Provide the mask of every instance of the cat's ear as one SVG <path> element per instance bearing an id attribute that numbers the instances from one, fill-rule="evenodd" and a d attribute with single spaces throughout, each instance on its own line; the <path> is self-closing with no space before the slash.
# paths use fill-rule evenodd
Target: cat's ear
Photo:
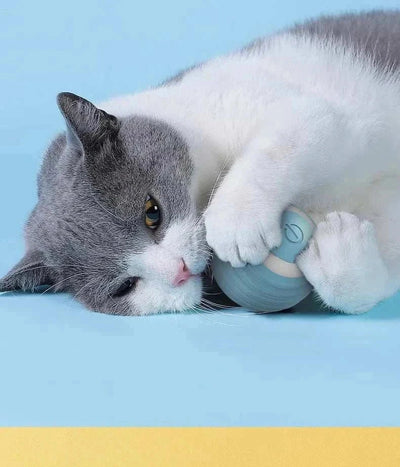
<path id="1" fill-rule="evenodd" d="M 108 138 L 114 137 L 118 132 L 120 125 L 119 120 L 115 117 L 96 107 L 90 102 L 83 98 L 68 92 L 64 92 L 57 95 L 57 102 L 60 110 L 65 119 L 67 127 L 67 142 L 74 147 L 87 153 L 89 153 L 97 148 Z"/>
<path id="2" fill-rule="evenodd" d="M 19 290 L 28 291 L 33 291 L 40 286 L 45 285 L 52 285 L 55 280 L 55 276 L 50 267 L 46 266 L 44 257 L 42 253 L 35 251 L 31 251 L 26 253 L 24 257 L 0 280 L 0 292 Z"/>

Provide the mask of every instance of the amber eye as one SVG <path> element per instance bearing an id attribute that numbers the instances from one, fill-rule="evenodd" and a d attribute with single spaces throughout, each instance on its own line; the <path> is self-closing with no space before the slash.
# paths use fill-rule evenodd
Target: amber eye
<path id="1" fill-rule="evenodd" d="M 161 219 L 161 212 L 159 207 L 155 199 L 150 196 L 148 196 L 146 200 L 145 207 L 145 223 L 148 228 L 154 231 L 160 225 Z"/>

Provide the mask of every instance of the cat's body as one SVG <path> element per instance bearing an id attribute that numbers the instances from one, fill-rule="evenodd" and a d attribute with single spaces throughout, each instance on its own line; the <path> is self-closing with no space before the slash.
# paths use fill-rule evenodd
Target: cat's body
<path id="1" fill-rule="evenodd" d="M 159 87 L 139 94 L 117 98 L 101 104 L 100 108 L 124 121 L 132 118 L 163 122 L 174 132 L 187 153 L 180 162 L 192 166 L 185 171 L 190 208 L 167 228 L 157 247 L 172 254 L 171 261 L 176 270 L 179 248 L 175 248 L 183 230 L 190 231 L 196 223 L 195 218 L 206 206 L 205 221 L 208 243 L 220 257 L 236 266 L 262 263 L 270 249 L 280 243 L 279 221 L 282 211 L 291 203 L 309 213 L 319 225 L 310 248 L 299 258 L 298 263 L 325 304 L 346 312 L 365 311 L 400 288 L 400 107 L 400 12 L 376 13 L 320 19 L 259 41 L 236 53 L 216 59 L 182 73 Z M 145 292 L 137 290 L 139 299 L 129 299 L 137 314 L 163 310 L 162 301 L 156 293 Z M 166 296 L 188 289 L 186 300 L 165 303 L 165 308 L 180 309 L 200 299 L 191 278 L 181 289 L 162 289 Z M 131 256 L 135 276 L 148 265 L 141 253 Z M 205 256 L 197 255 L 192 267 L 183 253 L 185 263 L 197 274 L 204 266 Z M 67 122 L 77 122 L 64 107 Z M 145 254 L 158 255 L 161 250 L 150 249 Z M 146 297 L 151 305 L 143 306 L 141 294 Z M 174 275 L 166 265 L 164 275 Z M 81 134 L 75 131 L 83 146 Z M 136 124 L 131 134 L 138 133 Z M 196 227 L 196 236 L 202 235 Z"/>

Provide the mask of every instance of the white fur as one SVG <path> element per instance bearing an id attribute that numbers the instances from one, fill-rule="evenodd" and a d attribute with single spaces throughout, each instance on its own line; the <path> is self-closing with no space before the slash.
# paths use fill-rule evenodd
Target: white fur
<path id="1" fill-rule="evenodd" d="M 172 223 L 169 227 L 162 241 L 158 244 L 154 244 L 141 253 L 133 253 L 128 260 L 128 271 L 129 275 L 141 278 L 135 288 L 135 292 L 131 296 L 131 302 L 134 310 L 140 310 L 140 314 L 156 313 L 166 311 L 182 311 L 200 303 L 202 291 L 201 277 L 192 277 L 184 285 L 174 286 L 173 282 L 178 270 L 180 260 L 183 259 L 193 275 L 198 275 L 205 269 L 208 254 L 202 241 L 203 237 L 201 233 L 203 226 L 191 218 Z"/>
<path id="2" fill-rule="evenodd" d="M 378 247 L 373 226 L 369 221 L 363 221 L 350 213 L 329 213 L 326 219 L 319 224 L 308 250 L 298 258 L 298 265 L 313 284 L 325 304 L 340 311 L 350 313 L 360 313 L 368 310 L 380 300 L 392 294 L 395 290 L 391 284 L 388 269 L 384 263 Z"/>
<path id="3" fill-rule="evenodd" d="M 176 127 L 184 136 L 189 144 L 196 169 L 194 193 L 200 208 L 205 207 L 212 188 L 222 170 L 229 170 L 205 213 L 208 242 L 221 258 L 239 266 L 246 262 L 257 264 L 264 260 L 269 248 L 278 244 L 280 239 L 279 222 L 282 211 L 292 202 L 320 223 L 330 211 L 341 211 L 340 215 L 334 214 L 318 225 L 314 246 L 304 253 L 299 263 L 323 300 L 329 305 L 346 312 L 363 312 L 400 287 L 400 81 L 398 76 L 376 70 L 369 61 L 336 44 L 288 35 L 277 36 L 266 49 L 247 55 L 235 54 L 216 59 L 189 73 L 180 82 L 134 95 L 113 99 L 101 107 L 118 116 L 138 114 L 161 119 Z M 343 225 L 342 230 L 334 227 L 331 222 L 339 216 Z M 349 241 L 351 245 L 361 244 L 358 248 L 348 249 Z M 375 226 L 374 234 L 365 219 Z"/>

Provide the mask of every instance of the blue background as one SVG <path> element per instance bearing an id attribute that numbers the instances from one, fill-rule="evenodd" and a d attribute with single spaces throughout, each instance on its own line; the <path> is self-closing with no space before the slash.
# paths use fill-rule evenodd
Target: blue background
<path id="1" fill-rule="evenodd" d="M 67 295 L 3 294 L 0 298 L 0 425 L 398 425 L 400 421 L 399 387 L 400 381 L 400 295 L 389 299 L 366 315 L 355 317 L 327 313 L 309 299 L 299 307 L 297 313 L 256 316 L 240 309 L 227 312 L 137 317 L 113 317 L 89 312 Z M 99 2 L 82 0 L 69 2 L 25 1 L 1 6 L 0 119 L 1 143 L 0 197 L 2 208 L 0 236 L 0 274 L 5 273 L 23 253 L 22 229 L 24 221 L 35 202 L 35 178 L 43 152 L 51 137 L 64 127 L 54 101 L 59 91 L 72 91 L 95 101 L 145 88 L 160 81 L 184 67 L 238 47 L 247 41 L 313 15 L 355 9 L 399 7 L 399 1 L 342 0 L 338 1 L 249 1 L 241 2 L 204 0 L 156 2 Z"/>

